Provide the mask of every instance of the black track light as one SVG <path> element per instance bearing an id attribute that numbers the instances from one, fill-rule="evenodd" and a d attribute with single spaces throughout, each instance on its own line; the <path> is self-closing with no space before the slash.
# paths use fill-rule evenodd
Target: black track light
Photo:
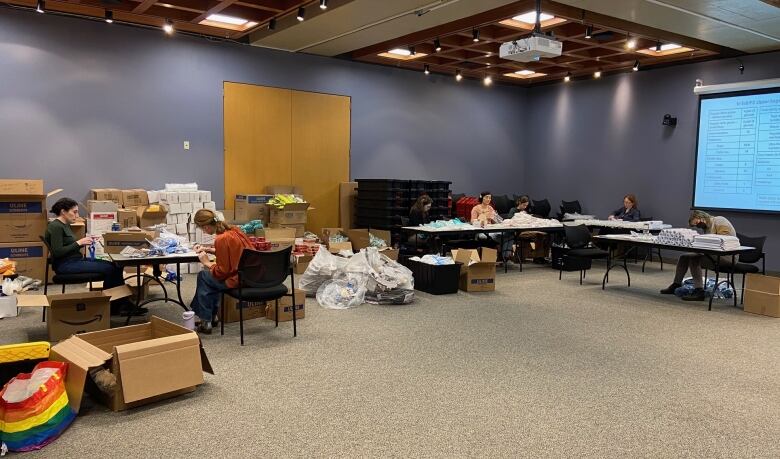
<path id="1" fill-rule="evenodd" d="M 36 6 L 36 11 L 39 13 L 45 13 L 45 0 L 38 0 Z"/>
<path id="2" fill-rule="evenodd" d="M 564 78 L 564 82 L 569 82 L 571 79 L 571 72 L 567 72 L 566 76 Z"/>
<path id="3" fill-rule="evenodd" d="M 461 70 L 457 68 L 455 76 L 456 81 L 460 82 L 461 81 L 463 77 L 462 78 Z"/>
<path id="4" fill-rule="evenodd" d="M 106 10 L 105 13 L 105 22 L 110 23 L 108 24 L 113 23 L 113 11 L 111 10 Z"/>
<path id="5" fill-rule="evenodd" d="M 430 68 L 428 64 L 425 64 L 424 67 L 424 73 L 427 75 L 431 74 L 430 73 Z"/>
<path id="6" fill-rule="evenodd" d="M 660 41 L 659 40 L 656 44 L 655 50 L 656 52 L 660 52 L 662 46 Z"/>
<path id="7" fill-rule="evenodd" d="M 472 34 L 473 38 L 473 42 L 479 42 L 479 39 L 480 33 L 479 29 L 473 29 Z"/>
<path id="8" fill-rule="evenodd" d="M 324 9 L 323 10 L 327 9 L 327 0 L 320 0 L 320 9 Z"/>
<path id="9" fill-rule="evenodd" d="M 165 22 L 162 28 L 168 35 L 173 34 L 174 30 L 174 26 L 172 21 L 169 19 L 165 19 Z"/>
<path id="10" fill-rule="evenodd" d="M 640 67 L 640 64 L 638 60 L 636 60 L 633 67 L 632 68 L 633 71 L 638 71 Z"/>
<path id="11" fill-rule="evenodd" d="M 412 56 L 416 55 L 416 51 L 414 46 L 409 46 L 408 48 L 410 55 L 411 56 Z"/>
<path id="12" fill-rule="evenodd" d="M 434 47 L 436 52 L 442 51 L 440 50 L 442 49 L 439 37 L 434 40 Z"/>
<path id="13" fill-rule="evenodd" d="M 270 30 L 274 30 L 276 29 L 276 25 L 277 23 L 276 18 L 272 18 L 269 22 L 268 25 L 268 29 Z"/>
<path id="14" fill-rule="evenodd" d="M 588 39 L 592 38 L 593 28 L 593 26 L 592 25 L 588 25 L 587 27 L 586 25 L 586 29 L 584 38 Z"/>
<path id="15" fill-rule="evenodd" d="M 300 21 L 304 21 L 305 17 L 305 8 L 303 7 L 299 7 L 298 9 L 297 16 L 297 20 Z"/>

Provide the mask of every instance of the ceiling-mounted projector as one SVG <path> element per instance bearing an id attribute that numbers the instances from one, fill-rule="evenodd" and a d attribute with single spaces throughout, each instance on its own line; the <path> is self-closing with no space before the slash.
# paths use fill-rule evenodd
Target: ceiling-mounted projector
<path id="1" fill-rule="evenodd" d="M 522 62 L 528 62 L 537 61 L 543 58 L 551 58 L 560 56 L 562 53 L 562 42 L 550 39 L 543 36 L 531 36 L 531 37 L 504 43 L 500 46 L 499 53 L 500 58 Z"/>

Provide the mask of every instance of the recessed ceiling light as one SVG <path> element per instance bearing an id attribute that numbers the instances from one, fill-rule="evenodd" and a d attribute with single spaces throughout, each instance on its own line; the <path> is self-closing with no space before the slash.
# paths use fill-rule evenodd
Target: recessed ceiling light
<path id="1" fill-rule="evenodd" d="M 224 15 L 220 14 L 211 14 L 205 19 L 212 21 L 235 25 L 243 25 L 250 21 L 248 20 L 231 16 Z"/>
<path id="2" fill-rule="evenodd" d="M 673 43 L 669 43 L 661 45 L 660 50 L 661 51 L 667 51 L 681 48 L 681 45 Z"/>
<path id="3" fill-rule="evenodd" d="M 528 79 L 535 78 L 547 75 L 545 73 L 530 71 L 532 70 L 522 70 L 519 71 L 508 73 L 503 74 L 504 76 L 513 78 L 524 79 Z"/>
<path id="4" fill-rule="evenodd" d="M 532 25 L 536 23 L 536 11 L 532 11 L 513 17 L 514 20 L 528 24 L 532 24 Z M 555 16 L 542 12 L 539 18 L 541 22 L 547 21 L 555 18 L 553 17 Z"/>
<path id="5" fill-rule="evenodd" d="M 594 72 L 594 78 L 600 78 L 602 73 L 601 70 L 598 70 Z"/>
<path id="6" fill-rule="evenodd" d="M 402 56 L 410 56 L 412 52 L 408 49 L 400 48 L 396 48 L 388 51 L 388 53 L 392 54 L 396 54 Z"/>
<path id="7" fill-rule="evenodd" d="M 521 75 L 531 75 L 535 73 L 534 71 L 525 69 L 526 70 L 520 70 L 515 72 L 516 74 Z"/>

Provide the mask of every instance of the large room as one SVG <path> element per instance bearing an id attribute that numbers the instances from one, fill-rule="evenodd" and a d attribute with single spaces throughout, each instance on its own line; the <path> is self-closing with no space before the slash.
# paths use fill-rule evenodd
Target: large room
<path id="1" fill-rule="evenodd" d="M 780 1 L 765 0 L 165 0 L 3 0 L 0 11 L 0 456 L 58 457 L 780 457 L 780 154 Z"/>

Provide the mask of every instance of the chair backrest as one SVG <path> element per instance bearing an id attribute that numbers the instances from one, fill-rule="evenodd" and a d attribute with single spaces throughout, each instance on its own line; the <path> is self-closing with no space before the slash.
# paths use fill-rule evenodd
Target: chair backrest
<path id="1" fill-rule="evenodd" d="M 245 248 L 242 252 L 239 262 L 238 267 L 239 276 L 243 287 L 256 288 L 266 288 L 282 284 L 290 273 L 292 246 L 274 251 L 261 251 Z"/>
<path id="2" fill-rule="evenodd" d="M 746 263 L 755 263 L 761 260 L 763 252 L 763 247 L 766 240 L 766 236 L 752 237 L 737 233 L 737 236 L 742 246 L 753 247 L 756 249 L 745 253 L 744 252 L 739 255 L 739 262 Z"/>
<path id="3" fill-rule="evenodd" d="M 560 208 L 562 214 L 569 213 L 582 213 L 582 209 L 580 204 L 578 200 L 572 201 L 563 201 L 562 199 Z"/>
<path id="4" fill-rule="evenodd" d="M 538 200 L 532 200 L 531 212 L 530 213 L 534 215 L 538 216 L 542 218 L 548 218 L 551 211 L 551 205 L 547 199 L 536 201 Z"/>
<path id="5" fill-rule="evenodd" d="M 505 214 L 509 212 L 513 206 L 513 203 L 507 195 L 493 195 L 493 201 L 496 211 L 500 214 Z"/>
<path id="6" fill-rule="evenodd" d="M 566 240 L 568 247 L 574 249 L 583 248 L 589 245 L 591 241 L 591 235 L 590 231 L 586 225 L 564 225 Z"/>
<path id="7" fill-rule="evenodd" d="M 39 239 L 43 242 L 47 249 L 47 263 L 51 264 L 53 259 L 53 253 L 51 247 L 49 243 L 45 238 L 44 236 L 39 236 Z"/>

